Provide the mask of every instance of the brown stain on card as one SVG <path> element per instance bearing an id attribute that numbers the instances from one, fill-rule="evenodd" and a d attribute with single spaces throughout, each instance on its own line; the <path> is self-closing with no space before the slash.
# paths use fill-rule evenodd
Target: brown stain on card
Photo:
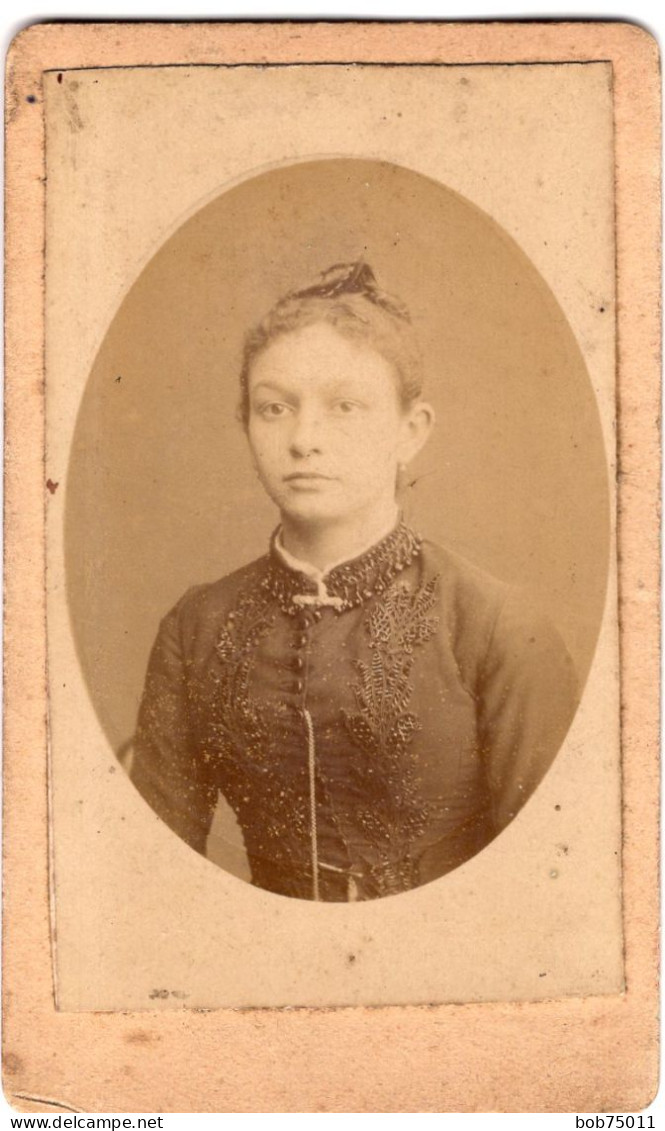
<path id="1" fill-rule="evenodd" d="M 158 1042 L 161 1038 L 151 1032 L 141 1029 L 137 1029 L 129 1032 L 124 1035 L 124 1039 L 126 1043 L 137 1045 L 146 1045 Z"/>
<path id="2" fill-rule="evenodd" d="M 12 1052 L 7 1052 L 3 1058 L 3 1066 L 7 1073 L 14 1075 L 20 1072 L 24 1067 L 24 1062 L 18 1055 Z"/>
<path id="3" fill-rule="evenodd" d="M 80 85 L 78 81 L 74 80 L 67 84 L 65 88 L 65 102 L 68 126 L 72 133 L 78 133 L 83 129 L 84 125 L 80 112 L 76 93 Z"/>

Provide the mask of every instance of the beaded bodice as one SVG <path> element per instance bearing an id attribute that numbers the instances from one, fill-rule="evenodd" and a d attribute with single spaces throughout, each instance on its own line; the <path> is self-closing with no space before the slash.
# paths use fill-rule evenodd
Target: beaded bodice
<path id="1" fill-rule="evenodd" d="M 365 553 L 316 580 L 285 562 L 273 544 L 265 556 L 219 582 L 191 590 L 164 620 L 151 657 L 137 729 L 133 780 L 163 819 L 191 845 L 202 853 L 220 791 L 235 811 L 243 834 L 254 884 L 273 892 L 305 899 L 369 899 L 405 891 L 445 873 L 472 857 L 514 816 L 544 772 L 565 733 L 575 700 L 574 674 L 562 642 L 547 620 L 528 612 L 509 588 L 417 536 L 402 522 L 388 536 Z"/>
<path id="2" fill-rule="evenodd" d="M 443 708 L 432 714 L 433 700 L 422 704 L 422 678 L 417 695 L 411 678 L 419 652 L 425 665 L 437 662 L 429 645 L 439 623 L 437 613 L 439 578 L 422 574 L 419 538 L 404 523 L 363 555 L 328 572 L 323 596 L 310 578 L 286 565 L 274 546 L 236 599 L 217 638 L 205 724 L 205 753 L 215 763 L 221 789 L 239 816 L 254 876 L 262 885 L 281 891 L 288 876 L 288 893 L 310 898 L 348 898 L 348 892 L 367 897 L 405 891 L 417 882 L 416 859 L 434 830 L 438 840 L 448 820 L 441 798 L 442 775 L 430 771 L 446 720 Z M 465 817 L 476 817 L 479 784 L 477 758 L 466 783 L 471 802 Z"/>

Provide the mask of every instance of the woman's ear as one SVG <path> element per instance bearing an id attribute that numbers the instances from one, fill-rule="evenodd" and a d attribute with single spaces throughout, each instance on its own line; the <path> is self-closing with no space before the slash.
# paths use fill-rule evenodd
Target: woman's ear
<path id="1" fill-rule="evenodd" d="M 431 432 L 435 422 L 435 411 L 429 403 L 422 401 L 417 401 L 406 413 L 403 421 L 402 434 L 398 446 L 398 461 L 405 466 L 415 457 L 425 444 Z"/>

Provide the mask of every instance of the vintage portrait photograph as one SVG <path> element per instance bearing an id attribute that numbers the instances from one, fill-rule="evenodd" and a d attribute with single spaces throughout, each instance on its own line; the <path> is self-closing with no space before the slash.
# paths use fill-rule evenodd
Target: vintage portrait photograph
<path id="1" fill-rule="evenodd" d="M 490 955 L 504 937 L 515 967 L 511 994 L 539 996 L 585 983 L 620 986 L 617 636 L 611 427 L 614 343 L 610 75 L 602 63 L 533 68 L 325 67 L 52 72 L 45 80 L 50 195 L 47 199 L 47 466 L 57 491 L 49 502 L 52 664 L 69 648 L 78 679 L 63 680 L 52 701 L 53 864 L 60 1000 L 165 1007 L 153 991 L 165 984 L 203 1005 L 419 1001 L 506 993 L 494 961 L 471 970 L 465 947 L 442 967 L 433 941 L 437 931 L 482 934 Z M 584 319 L 547 276 L 548 231 L 531 215 L 541 267 L 494 207 L 421 154 L 448 155 L 446 145 L 423 150 L 414 123 L 423 103 L 434 105 L 427 136 L 439 125 L 476 147 L 502 106 L 523 143 L 523 118 L 556 94 L 576 153 L 560 160 L 581 262 L 594 249 L 584 288 Z M 215 941 L 231 907 L 242 958 L 210 979 L 158 951 L 127 964 L 120 931 L 111 961 L 84 980 L 78 945 L 69 949 L 70 914 L 108 858 L 101 844 L 83 855 L 72 830 L 95 813 L 89 828 L 114 828 L 113 873 L 128 854 L 133 882 L 182 885 L 194 922 L 213 900 Z M 66 331 L 65 301 L 77 323 L 88 321 L 95 242 L 114 241 L 137 205 L 136 182 L 119 175 L 114 146 L 126 147 L 130 104 L 152 107 L 157 96 L 160 117 L 178 106 L 176 140 L 206 154 L 191 116 L 212 106 L 235 159 L 231 177 L 211 159 L 209 194 L 182 188 L 165 224 L 140 220 L 113 302 L 104 301 L 85 353 Z M 538 887 L 532 930 L 553 942 L 542 953 L 479 925 L 488 908 L 477 892 L 489 884 L 499 920 L 515 907 L 497 876 L 521 889 L 524 852 Z M 60 729 L 71 715 L 74 687 L 98 733 L 99 769 L 80 767 Z M 256 970 L 250 951 L 275 915 L 283 925 L 284 961 Z M 156 134 L 152 159 L 137 164 L 156 202 L 164 190 Z M 546 207 L 550 173 L 534 156 L 530 190 Z M 414 916 L 423 923 L 423 955 L 395 965 L 396 945 L 411 953 Z M 58 281 L 75 254 L 86 303 L 73 312 L 74 276 Z M 594 806 L 575 812 L 566 795 L 572 788 L 593 794 Z M 359 122 L 352 153 L 339 154 L 349 126 L 345 110 Z M 603 737 L 594 761 L 583 736 L 585 725 Z M 372 121 L 391 138 L 380 155 L 369 131 Z M 243 152 L 265 137 L 275 158 Z M 601 875 L 589 890 L 578 856 Z M 550 918 L 569 921 L 567 945 L 559 938 Z M 551 162 L 551 138 L 537 136 L 538 151 Z M 122 907 L 144 922 L 143 899 Z M 163 912 L 145 895 L 155 929 Z"/>
<path id="2" fill-rule="evenodd" d="M 325 1096 L 346 1073 L 345 1050 L 373 1049 L 386 1068 L 395 1024 L 433 1050 L 445 1023 L 450 1059 L 435 1077 L 444 1091 L 478 1075 L 478 1049 L 464 1053 L 475 1018 L 495 1050 L 514 1024 L 528 1060 L 546 1028 L 573 1065 L 581 1055 L 566 1026 L 588 1027 L 636 986 L 631 924 L 632 783 L 628 622 L 646 608 L 654 585 L 625 549 L 637 453 L 621 439 L 640 407 L 622 382 L 631 339 L 621 335 L 624 190 L 618 176 L 625 68 L 649 49 L 621 29 L 567 50 L 554 27 L 523 43 L 461 28 L 447 40 L 377 27 L 277 25 L 159 28 L 139 23 L 135 29 L 33 29 L 10 65 L 12 131 L 39 110 L 41 177 L 31 182 L 44 231 L 34 261 L 41 297 L 43 378 L 30 385 L 44 410 L 39 478 L 44 570 L 44 747 L 42 771 L 20 770 L 41 805 L 41 929 L 32 944 L 57 1031 L 98 1032 L 123 1080 L 114 1099 L 135 1111 L 155 1093 L 124 1047 L 134 1042 L 141 1065 L 157 1056 L 172 1110 L 186 1110 L 204 1062 L 232 1046 L 233 1077 L 213 1083 L 204 1110 L 237 1110 L 234 1095 L 260 1029 L 273 1048 L 296 1027 L 309 1057 L 330 1056 Z M 357 1082 L 330 1103 L 388 1110 L 384 1084 Z M 278 1073 L 260 1103 L 302 1105 L 313 1080 L 284 1097 Z M 20 86 L 30 52 L 44 53 L 38 88 Z M 486 1081 L 469 1105 L 510 1111 Z M 99 1055 L 92 1042 L 82 1057 L 96 1081 Z M 415 1052 L 420 1083 L 432 1078 L 430 1059 Z M 559 1103 L 546 1076 L 537 1103 Z M 197 1032 L 207 1052 L 183 1055 Z"/>
<path id="3" fill-rule="evenodd" d="M 597 635 L 608 571 L 609 511 L 598 415 L 584 366 L 571 333 L 534 269 L 490 220 L 438 183 L 388 162 L 331 159 L 287 165 L 245 182 L 198 213 L 168 242 L 126 300 L 98 358 L 74 439 L 68 515 L 70 592 L 91 690 L 112 728 L 125 712 L 128 741 L 115 748 L 133 783 L 158 816 L 193 849 L 232 869 L 231 818 L 238 824 L 252 884 L 281 895 L 343 902 L 397 894 L 441 877 L 480 852 L 519 812 L 551 764 L 572 721 Z M 163 619 L 146 665 L 145 644 L 179 583 L 195 582 Z M 134 731 L 131 714 L 144 668 L 146 675 Z M 215 565 L 237 567 L 216 579 Z"/>

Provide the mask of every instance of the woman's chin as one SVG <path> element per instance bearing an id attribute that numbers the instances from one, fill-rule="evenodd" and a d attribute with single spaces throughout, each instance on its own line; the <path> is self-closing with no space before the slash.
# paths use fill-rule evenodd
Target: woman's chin
<path id="1" fill-rule="evenodd" d="M 337 524 L 352 519 L 354 511 L 352 507 L 340 507 L 339 500 L 325 499 L 318 495 L 303 495 L 279 500 L 278 504 L 283 517 L 297 523 L 310 523 L 317 526 L 328 523 Z"/>
<path id="2" fill-rule="evenodd" d="M 329 524 L 336 525 L 344 521 L 347 516 L 335 510 L 321 507 L 311 507 L 302 506 L 298 507 L 281 508 L 282 517 L 300 525 L 310 525 L 314 527 L 320 527 Z"/>

